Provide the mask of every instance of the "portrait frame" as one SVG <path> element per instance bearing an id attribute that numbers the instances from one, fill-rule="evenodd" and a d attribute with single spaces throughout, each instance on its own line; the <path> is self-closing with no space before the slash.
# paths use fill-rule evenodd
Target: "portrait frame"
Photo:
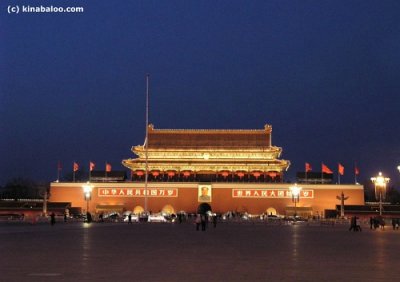
<path id="1" fill-rule="evenodd" d="M 208 184 L 199 184 L 198 187 L 198 202 L 212 202 L 212 185 Z"/>

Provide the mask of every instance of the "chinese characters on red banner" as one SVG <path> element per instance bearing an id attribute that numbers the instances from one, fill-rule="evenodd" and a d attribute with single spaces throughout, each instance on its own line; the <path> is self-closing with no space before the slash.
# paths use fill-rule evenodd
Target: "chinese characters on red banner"
<path id="1" fill-rule="evenodd" d="M 292 196 L 291 191 L 287 189 L 232 189 L 232 197 L 235 198 L 291 198 Z M 300 194 L 300 198 L 314 198 L 314 191 L 312 190 L 301 190 Z"/>
<path id="2" fill-rule="evenodd" d="M 291 198 L 292 196 L 290 190 L 286 189 L 232 189 L 232 197 L 235 198 Z M 98 188 L 98 197 L 145 197 L 145 188 Z M 178 197 L 178 188 L 148 188 L 147 191 L 147 197 Z M 314 190 L 308 189 L 303 189 L 300 193 L 300 198 L 314 198 Z"/>
<path id="3" fill-rule="evenodd" d="M 98 191 L 98 196 L 101 197 L 144 197 L 145 195 L 145 189 L 143 188 L 99 188 Z M 150 197 L 178 197 L 178 189 L 174 188 L 169 189 L 163 188 L 151 188 L 147 189 L 147 196 Z"/>

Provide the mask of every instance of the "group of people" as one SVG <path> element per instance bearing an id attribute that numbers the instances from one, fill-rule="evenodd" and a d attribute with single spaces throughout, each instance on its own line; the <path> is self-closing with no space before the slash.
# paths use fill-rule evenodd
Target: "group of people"
<path id="1" fill-rule="evenodd" d="M 374 229 L 374 230 L 378 228 L 383 229 L 384 229 L 385 225 L 385 222 L 383 217 L 381 216 L 378 216 L 374 217 L 370 217 L 370 229 Z"/>
<path id="2" fill-rule="evenodd" d="M 208 226 L 208 221 L 209 223 L 210 217 L 206 214 L 197 214 L 195 219 L 196 229 L 198 232 L 200 228 L 201 225 L 201 230 L 204 231 L 205 231 Z M 217 225 L 217 216 L 215 215 L 211 216 L 211 217 L 214 229 Z"/>
<path id="3" fill-rule="evenodd" d="M 400 218 L 392 218 L 392 222 L 393 230 L 398 230 L 399 228 L 400 222 Z"/>
<path id="4" fill-rule="evenodd" d="M 383 217 L 381 216 L 377 216 L 373 217 L 370 217 L 369 221 L 370 225 L 370 229 L 374 229 L 375 230 L 379 228 L 383 230 L 384 230 L 385 226 L 385 221 Z M 351 217 L 349 232 L 350 231 L 362 231 L 360 226 L 357 222 L 358 217 L 355 216 Z M 400 218 L 392 218 L 392 224 L 393 230 L 398 230 L 400 225 Z"/>

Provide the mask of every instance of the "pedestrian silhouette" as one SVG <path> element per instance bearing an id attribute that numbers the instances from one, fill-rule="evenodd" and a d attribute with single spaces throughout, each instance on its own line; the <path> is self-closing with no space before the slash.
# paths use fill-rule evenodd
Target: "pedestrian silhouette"
<path id="1" fill-rule="evenodd" d="M 53 211 L 50 216 L 51 220 L 50 219 L 51 225 L 52 227 L 54 225 L 56 221 L 55 220 L 55 215 Z"/>

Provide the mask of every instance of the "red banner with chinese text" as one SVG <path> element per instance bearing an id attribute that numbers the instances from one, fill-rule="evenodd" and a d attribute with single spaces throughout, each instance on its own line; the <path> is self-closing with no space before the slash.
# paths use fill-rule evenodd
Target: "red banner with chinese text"
<path id="1" fill-rule="evenodd" d="M 292 196 L 291 191 L 287 189 L 232 189 L 232 197 L 235 198 L 291 198 Z M 300 191 L 300 198 L 314 198 L 314 190 L 309 189 L 305 189 Z"/>
<path id="2" fill-rule="evenodd" d="M 145 197 L 145 189 L 143 188 L 98 188 L 98 196 L 101 197 Z M 178 189 L 174 188 L 148 188 L 147 191 L 147 196 L 150 197 L 178 197 Z"/>

